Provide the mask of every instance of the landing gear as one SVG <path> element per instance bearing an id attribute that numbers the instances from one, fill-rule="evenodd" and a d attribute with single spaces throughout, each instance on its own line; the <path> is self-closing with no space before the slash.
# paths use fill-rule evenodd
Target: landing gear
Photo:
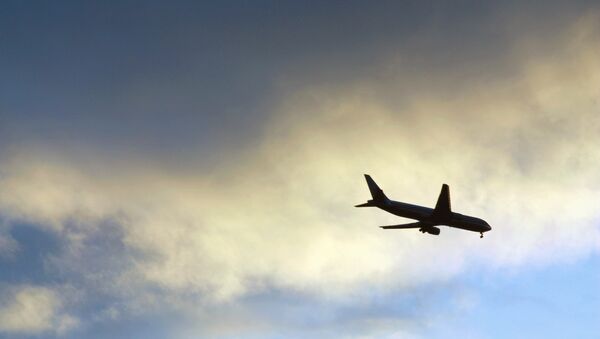
<path id="1" fill-rule="evenodd" d="M 483 232 L 480 232 L 480 238 L 483 238 Z"/>

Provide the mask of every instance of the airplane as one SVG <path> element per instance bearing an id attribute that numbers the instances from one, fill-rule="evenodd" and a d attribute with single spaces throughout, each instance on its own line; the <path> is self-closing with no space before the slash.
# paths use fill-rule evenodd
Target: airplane
<path id="1" fill-rule="evenodd" d="M 481 233 L 479 238 L 483 238 L 483 233 L 491 230 L 490 225 L 485 221 L 479 218 L 464 215 L 457 213 L 451 211 L 449 188 L 448 184 L 443 184 L 436 205 L 434 209 L 416 205 L 395 201 L 388 199 L 384 193 L 370 176 L 366 174 L 364 175 L 373 199 L 367 201 L 366 203 L 357 205 L 354 207 L 377 207 L 392 214 L 403 217 L 417 220 L 417 222 L 404 224 L 385 226 L 379 226 L 383 229 L 404 229 L 419 228 L 419 232 L 435 235 L 439 235 L 441 231 L 437 226 L 447 226 Z"/>

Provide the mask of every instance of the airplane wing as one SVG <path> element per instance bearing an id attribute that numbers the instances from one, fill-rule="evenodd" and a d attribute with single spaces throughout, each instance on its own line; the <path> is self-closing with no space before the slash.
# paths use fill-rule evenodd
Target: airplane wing
<path id="1" fill-rule="evenodd" d="M 451 212 L 451 203 L 450 198 L 449 187 L 447 184 L 443 184 L 442 188 L 439 195 L 436 205 L 434 209 L 434 215 L 442 216 L 446 216 L 450 214 Z"/>
<path id="2" fill-rule="evenodd" d="M 394 225 L 384 226 L 380 226 L 380 228 L 385 229 L 405 229 L 416 228 L 420 228 L 424 226 L 421 222 L 415 222 L 417 223 L 413 223 Z"/>

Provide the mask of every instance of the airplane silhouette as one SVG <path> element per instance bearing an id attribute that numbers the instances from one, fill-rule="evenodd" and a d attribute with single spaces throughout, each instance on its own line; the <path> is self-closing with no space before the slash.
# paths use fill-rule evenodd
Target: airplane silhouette
<path id="1" fill-rule="evenodd" d="M 419 232 L 440 235 L 440 230 L 437 226 L 447 226 L 481 233 L 479 238 L 483 238 L 483 233 L 491 230 L 490 225 L 485 221 L 479 218 L 464 215 L 457 213 L 451 211 L 451 207 L 449 189 L 448 185 L 443 184 L 436 205 L 434 209 L 416 205 L 395 201 L 388 199 L 384 193 L 370 176 L 365 174 L 366 180 L 373 199 L 363 204 L 356 205 L 355 207 L 377 207 L 397 216 L 418 220 L 417 222 L 413 223 L 385 226 L 379 226 L 384 229 L 402 229 L 419 228 Z"/>

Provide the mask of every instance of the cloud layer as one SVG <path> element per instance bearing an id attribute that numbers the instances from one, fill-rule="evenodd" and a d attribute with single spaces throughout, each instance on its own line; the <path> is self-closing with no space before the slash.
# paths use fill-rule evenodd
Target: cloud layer
<path id="1" fill-rule="evenodd" d="M 47 269 L 74 280 L 75 288 L 117 299 L 109 314 L 138 313 L 165 308 L 191 311 L 197 305 L 227 305 L 276 291 L 343 304 L 374 293 L 393 294 L 424 284 L 442 284 L 467 269 L 482 267 L 509 269 L 577 258 L 600 249 L 597 202 L 600 197 L 600 100 L 600 33 L 596 14 L 578 18 L 551 42 L 525 37 L 516 40 L 507 57 L 508 71 L 492 79 L 484 77 L 463 78 L 450 73 L 430 74 L 405 63 L 401 52 L 391 54 L 376 72 L 349 84 L 309 86 L 285 95 L 272 105 L 272 117 L 264 127 L 260 140 L 250 146 L 230 152 L 215 166 L 198 165 L 198 174 L 173 164 L 161 165 L 139 161 L 100 161 L 47 148 L 16 148 L 0 162 L 0 213 L 7 224 L 27 222 L 59 236 L 65 246 L 48 256 Z M 370 197 L 361 174 L 370 172 L 390 198 L 432 206 L 442 183 L 450 184 L 454 210 L 485 218 L 494 228 L 482 241 L 478 235 L 444 228 L 440 237 L 424 236 L 417 232 L 384 232 L 374 226 L 397 222 L 397 218 L 375 210 L 352 208 Z M 62 306 L 57 293 L 44 287 L 19 287 L 0 313 L 0 330 L 11 332 L 63 331 L 77 322 L 59 311 Z M 0 253 L 19 251 L 13 244 Z M 10 244 L 12 239 L 0 237 L 0 244 Z M 444 86 L 428 86 L 439 81 Z"/>
<path id="2" fill-rule="evenodd" d="M 7 332 L 15 334 L 37 334 L 50 331 L 60 334 L 70 330 L 77 325 L 77 319 L 67 314 L 63 313 L 62 306 L 62 302 L 57 292 L 51 289 L 44 287 L 21 285 L 23 286 L 12 286 L 4 291 L 3 301 L 0 310 L 0 332 Z"/>

